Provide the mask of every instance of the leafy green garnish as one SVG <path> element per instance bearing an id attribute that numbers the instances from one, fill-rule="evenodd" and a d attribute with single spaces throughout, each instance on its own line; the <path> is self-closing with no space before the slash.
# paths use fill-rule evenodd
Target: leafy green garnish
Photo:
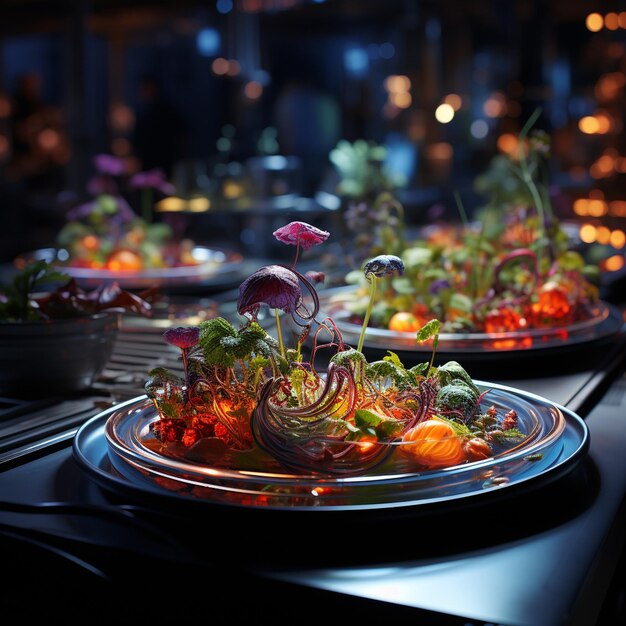
<path id="1" fill-rule="evenodd" d="M 355 424 L 361 431 L 371 435 L 375 435 L 380 439 L 386 439 L 401 434 L 404 427 L 402 422 L 393 418 L 383 417 L 371 411 L 364 409 L 357 409 L 355 412 Z"/>
<path id="2" fill-rule="evenodd" d="M 103 311 L 128 311 L 147 316 L 151 315 L 151 306 L 148 300 L 156 293 L 157 289 L 150 289 L 138 294 L 122 290 L 118 283 L 103 284 L 89 292 L 80 288 L 74 279 L 56 268 L 45 260 L 37 260 L 25 266 L 13 278 L 12 283 L 5 287 L 4 293 L 0 293 L 0 320 L 9 321 L 23 321 L 47 319 L 58 319 L 83 316 Z M 62 283 L 54 288 L 55 283 Z"/>

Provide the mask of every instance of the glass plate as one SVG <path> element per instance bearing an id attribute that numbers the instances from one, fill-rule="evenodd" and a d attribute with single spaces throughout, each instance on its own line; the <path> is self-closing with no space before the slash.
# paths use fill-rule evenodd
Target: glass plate
<path id="1" fill-rule="evenodd" d="M 206 283 L 212 281 L 225 282 L 230 278 L 238 278 L 242 275 L 243 257 L 237 252 L 219 248 L 197 246 L 192 249 L 192 255 L 198 264 L 160 268 L 149 268 L 138 271 L 119 271 L 69 266 L 64 263 L 68 253 L 63 249 L 44 248 L 18 256 L 13 264 L 20 266 L 31 261 L 43 259 L 50 263 L 57 264 L 61 270 L 77 280 L 84 287 L 96 287 L 103 281 L 116 281 L 122 288 L 146 288 L 156 286 L 178 286 L 186 284 Z"/>
<path id="2" fill-rule="evenodd" d="M 512 332 L 486 333 L 439 333 L 438 351 L 448 354 L 487 353 L 501 354 L 507 352 L 518 352 L 522 350 L 543 350 L 596 341 L 617 334 L 624 324 L 621 314 L 615 307 L 600 301 L 589 319 L 566 325 L 549 328 L 538 328 Z M 348 321 L 350 314 L 345 305 L 352 292 L 352 287 L 340 287 L 327 290 L 320 294 L 320 318 L 325 316 L 332 317 L 345 342 L 351 345 L 357 345 L 362 326 Z M 407 351 L 428 354 L 433 350 L 430 343 L 417 344 L 414 333 L 367 327 L 364 339 L 364 348 L 398 351 Z"/>
<path id="3" fill-rule="evenodd" d="M 312 475 L 297 475 L 281 470 L 273 460 L 260 453 L 241 453 L 233 458 L 232 466 L 218 467 L 156 453 L 145 445 L 150 423 L 158 418 L 152 403 L 146 396 L 137 397 L 93 417 L 80 428 L 74 440 L 73 450 L 76 460 L 99 484 L 139 494 L 147 494 L 171 500 L 267 510 L 311 510 L 342 511 L 437 506 L 466 498 L 506 491 L 555 478 L 570 470 L 586 454 L 589 444 L 588 430 L 582 419 L 574 413 L 542 397 L 501 385 L 475 381 L 481 390 L 489 390 L 482 403 L 516 410 L 520 428 L 527 436 L 522 444 L 492 458 L 437 470 L 404 471 L 402 464 L 392 454 L 386 462 L 367 474 L 340 478 Z"/>

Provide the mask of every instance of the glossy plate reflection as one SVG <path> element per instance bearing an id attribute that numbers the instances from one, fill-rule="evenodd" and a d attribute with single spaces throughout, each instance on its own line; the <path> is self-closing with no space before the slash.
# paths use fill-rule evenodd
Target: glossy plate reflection
<path id="1" fill-rule="evenodd" d="M 215 280 L 223 282 L 230 277 L 238 279 L 242 271 L 243 261 L 242 255 L 232 250 L 202 246 L 195 246 L 191 252 L 196 264 L 137 270 L 116 271 L 100 268 L 77 267 L 67 264 L 68 253 L 65 249 L 49 248 L 41 249 L 18 256 L 14 262 L 17 267 L 33 261 L 42 259 L 55 264 L 64 272 L 75 279 L 80 284 L 86 286 L 96 286 L 103 281 L 115 281 L 123 287 L 146 288 L 158 285 L 165 286 L 175 286 Z"/>
<path id="2" fill-rule="evenodd" d="M 80 428 L 74 440 L 73 451 L 78 464 L 98 483 L 106 487 L 173 500 L 258 509 L 291 510 L 349 510 L 439 506 L 453 501 L 551 480 L 571 470 L 586 454 L 589 444 L 589 432 L 583 420 L 573 412 L 542 397 L 501 385 L 475 381 L 482 390 L 489 390 L 483 402 L 500 407 L 512 408 L 518 412 L 520 429 L 527 435 L 523 443 L 513 449 L 491 458 L 437 470 L 416 471 L 405 463 L 399 454 L 392 454 L 385 463 L 366 474 L 341 478 L 312 475 L 296 475 L 281 469 L 276 462 L 259 451 L 234 454 L 220 466 L 200 463 L 190 458 L 176 458 L 159 453 L 151 445 L 149 425 L 157 416 L 151 401 L 144 396 L 137 397 L 94 417 Z"/>
<path id="3" fill-rule="evenodd" d="M 439 334 L 438 350 L 451 354 L 484 353 L 499 353 L 523 350 L 538 350 L 556 348 L 566 345 L 570 346 L 604 339 L 618 333 L 624 324 L 622 317 L 617 309 L 611 305 L 601 301 L 595 306 L 592 316 L 587 319 L 565 325 L 516 331 L 491 333 L 477 332 L 455 333 L 443 332 Z M 345 342 L 349 344 L 356 344 L 361 330 L 361 325 L 350 321 L 350 313 L 346 305 L 352 298 L 353 289 L 349 287 L 340 287 L 327 290 L 320 294 L 320 309 L 323 315 L 332 317 Z M 364 348 L 430 353 L 432 349 L 431 343 L 418 344 L 415 339 L 415 333 L 368 327 L 365 334 Z"/>

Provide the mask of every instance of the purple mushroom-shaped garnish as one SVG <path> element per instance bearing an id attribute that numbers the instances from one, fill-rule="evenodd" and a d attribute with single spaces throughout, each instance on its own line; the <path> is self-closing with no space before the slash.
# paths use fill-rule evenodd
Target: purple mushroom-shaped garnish
<path id="1" fill-rule="evenodd" d="M 358 344 L 357 351 L 361 352 L 364 341 L 365 333 L 371 313 L 375 297 L 377 280 L 382 277 L 396 273 L 400 275 L 404 274 L 404 265 L 402 260 L 398 257 L 394 255 L 379 255 L 366 263 L 364 267 L 364 274 L 366 278 L 370 283 L 370 296 L 361 331 Z"/>
<path id="2" fill-rule="evenodd" d="M 166 330 L 163 334 L 165 341 L 169 344 L 177 347 L 181 349 L 183 367 L 186 381 L 188 380 L 187 359 L 187 352 L 199 342 L 200 329 L 194 325 L 190 327 L 173 327 Z"/>
<path id="3" fill-rule="evenodd" d="M 279 310 L 290 314 L 294 322 L 300 326 L 307 327 L 319 312 L 319 298 L 315 289 L 308 278 L 295 270 L 281 265 L 269 265 L 261 268 L 248 277 L 240 286 L 237 310 L 240 315 L 248 314 L 255 320 L 262 303 L 275 310 L 278 337 L 282 355 L 284 356 L 284 348 L 278 314 Z M 305 286 L 313 301 L 312 311 L 308 309 L 304 302 L 301 284 Z"/>
<path id="4" fill-rule="evenodd" d="M 292 315 L 302 306 L 302 292 L 299 281 L 299 275 L 292 270 L 280 265 L 269 265 L 261 268 L 248 277 L 240 286 L 237 310 L 240 315 L 249 314 L 255 320 L 262 303 L 274 309 L 281 355 L 285 356 L 284 346 L 278 311 L 281 310 Z"/>
<path id="5" fill-rule="evenodd" d="M 273 232 L 273 234 L 277 240 L 288 245 L 296 245 L 296 253 L 292 268 L 295 267 L 297 261 L 300 248 L 307 250 L 326 241 L 330 234 L 328 231 L 324 231 L 305 222 L 297 221 L 293 221 Z"/>
<path id="6" fill-rule="evenodd" d="M 239 295 L 237 307 L 238 313 L 242 315 L 248 313 L 255 319 L 262 304 L 288 312 L 295 311 L 300 305 L 302 301 L 302 293 L 297 274 L 282 265 L 269 265 L 261 268 L 249 276 L 239 287 Z"/>

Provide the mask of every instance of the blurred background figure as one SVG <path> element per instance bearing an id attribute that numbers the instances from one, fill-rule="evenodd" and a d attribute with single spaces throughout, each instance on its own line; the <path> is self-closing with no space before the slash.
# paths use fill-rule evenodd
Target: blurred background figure
<path id="1" fill-rule="evenodd" d="M 302 162 L 303 178 L 303 188 L 306 195 L 312 195 L 320 181 L 320 164 L 327 163 L 328 155 L 342 136 L 341 111 L 339 104 L 333 96 L 303 81 L 288 82 L 276 99 L 274 110 L 274 121 L 278 134 L 278 141 L 285 154 L 298 156 Z"/>

